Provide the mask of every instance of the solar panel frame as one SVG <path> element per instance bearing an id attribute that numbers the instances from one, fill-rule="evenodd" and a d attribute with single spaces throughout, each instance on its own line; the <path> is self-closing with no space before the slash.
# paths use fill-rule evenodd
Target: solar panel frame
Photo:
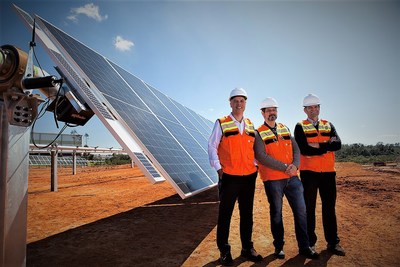
<path id="1" fill-rule="evenodd" d="M 50 56 L 65 73 L 83 93 L 82 97 L 92 109 L 136 163 L 144 169 L 148 178 L 167 178 L 182 198 L 186 198 L 215 186 L 217 182 L 217 175 L 208 163 L 207 144 L 208 136 L 211 132 L 211 122 L 163 94 L 153 87 L 136 77 L 38 16 L 36 16 L 36 20 L 45 35 L 41 39 Z M 144 156 L 161 175 L 157 176 L 138 153 Z M 139 149 L 133 149 L 127 144 L 126 140 L 137 145 Z M 118 83 L 118 92 L 112 89 L 111 82 Z M 121 90 L 126 95 L 129 99 L 120 99 Z M 150 132 L 141 130 L 151 128 L 153 136 L 145 136 Z M 108 79 L 111 74 L 113 79 Z M 104 79 L 105 74 L 108 78 Z"/>

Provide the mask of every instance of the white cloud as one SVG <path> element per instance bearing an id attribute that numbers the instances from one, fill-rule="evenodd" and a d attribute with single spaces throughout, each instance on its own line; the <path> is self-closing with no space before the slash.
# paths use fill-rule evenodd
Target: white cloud
<path id="1" fill-rule="evenodd" d="M 73 21 L 76 22 L 78 21 L 78 15 L 82 14 L 94 19 L 95 20 L 99 22 L 108 18 L 108 15 L 103 15 L 105 16 L 100 15 L 99 8 L 100 7 L 93 4 L 94 3 L 90 3 L 83 6 L 75 8 L 72 8 L 70 12 L 73 13 L 67 17 L 68 19 Z"/>
<path id="2" fill-rule="evenodd" d="M 125 51 L 129 51 L 134 44 L 132 41 L 126 40 L 122 37 L 121 36 L 117 36 L 114 40 L 114 46 L 115 46 L 117 50 L 119 50 L 123 52 Z"/>

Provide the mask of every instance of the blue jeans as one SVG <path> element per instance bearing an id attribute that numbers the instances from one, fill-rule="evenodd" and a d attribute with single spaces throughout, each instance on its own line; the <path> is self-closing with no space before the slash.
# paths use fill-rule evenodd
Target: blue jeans
<path id="1" fill-rule="evenodd" d="M 307 249 L 309 247 L 309 243 L 307 231 L 307 219 L 306 208 L 303 193 L 303 186 L 300 179 L 296 176 L 280 180 L 271 180 L 264 182 L 265 191 L 270 205 L 270 217 L 271 231 L 274 239 L 273 244 L 276 249 L 282 249 L 284 245 L 284 230 L 282 214 L 283 196 L 285 195 L 291 207 L 294 217 L 296 238 L 297 240 L 299 250 Z"/>

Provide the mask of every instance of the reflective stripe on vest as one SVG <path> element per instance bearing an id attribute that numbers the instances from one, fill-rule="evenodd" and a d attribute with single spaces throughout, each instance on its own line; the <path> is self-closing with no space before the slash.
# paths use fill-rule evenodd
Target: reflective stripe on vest
<path id="1" fill-rule="evenodd" d="M 226 136 L 235 135 L 239 133 L 239 129 L 233 120 L 230 116 L 228 116 L 219 119 L 223 136 Z M 255 137 L 255 131 L 254 126 L 250 120 L 246 118 L 245 121 L 245 125 L 244 129 L 246 133 L 247 134 L 251 136 Z"/>
<path id="2" fill-rule="evenodd" d="M 223 136 L 225 136 L 234 135 L 239 133 L 239 129 L 233 120 L 228 116 L 220 119 L 219 119 Z M 230 119 L 229 121 L 227 118 L 227 117 Z"/>
<path id="3" fill-rule="evenodd" d="M 253 149 L 255 136 L 254 131 L 254 126 L 249 119 L 244 119 L 245 125 L 243 134 L 240 134 L 239 129 L 230 116 L 227 116 L 219 119 L 222 131 L 222 136 L 221 141 L 218 147 L 218 156 L 224 173 L 235 175 L 248 175 L 258 171 L 254 163 L 255 158 Z"/>
<path id="4" fill-rule="evenodd" d="M 308 170 L 316 172 L 331 172 L 335 171 L 334 165 L 335 161 L 335 153 L 329 150 L 326 154 L 310 156 L 302 155 L 300 157 L 300 170 Z M 308 143 L 325 143 L 329 142 L 331 133 L 331 127 L 329 122 L 321 119 L 318 125 L 318 131 L 310 121 L 304 120 L 300 122 Z"/>
<path id="5" fill-rule="evenodd" d="M 291 164 L 293 160 L 293 152 L 289 129 L 284 125 L 278 122 L 277 127 L 277 136 L 273 133 L 271 129 L 265 125 L 261 126 L 257 129 L 264 143 L 265 147 L 266 153 L 273 158 L 286 164 Z M 289 176 L 285 172 L 270 168 L 259 163 L 259 169 L 260 177 L 263 181 L 272 180 L 277 180 L 289 178 Z"/>
<path id="6" fill-rule="evenodd" d="M 250 120 L 246 118 L 245 121 L 245 130 L 246 134 L 251 135 L 249 136 L 255 137 L 255 130 L 254 126 Z"/>
<path id="7" fill-rule="evenodd" d="M 265 144 L 269 144 L 269 143 L 278 141 L 277 138 L 279 138 L 283 140 L 290 140 L 290 132 L 288 128 L 284 125 L 280 123 L 278 123 L 277 128 L 277 133 L 278 137 L 266 126 L 264 124 L 265 128 L 265 129 L 260 132 L 259 133 L 261 137 Z M 262 128 L 261 126 L 259 129 Z"/>
<path id="8" fill-rule="evenodd" d="M 328 121 L 324 120 L 320 120 L 319 124 L 318 125 L 318 131 L 311 122 L 307 120 L 304 120 L 300 123 L 302 127 L 308 143 L 317 142 L 321 143 L 326 142 L 328 142 L 330 138 L 331 128 L 330 124 Z"/>

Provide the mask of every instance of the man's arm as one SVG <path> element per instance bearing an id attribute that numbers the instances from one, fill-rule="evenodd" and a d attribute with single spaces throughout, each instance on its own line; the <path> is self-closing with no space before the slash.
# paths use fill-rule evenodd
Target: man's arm
<path id="1" fill-rule="evenodd" d="M 212 133 L 209 138 L 208 145 L 208 152 L 210 165 L 220 174 L 222 168 L 218 155 L 218 147 L 221 140 L 222 135 L 222 131 L 220 125 L 219 120 L 216 120 Z"/>
<path id="2" fill-rule="evenodd" d="M 255 137 L 255 142 L 254 146 L 255 158 L 257 159 L 258 163 L 269 167 L 277 170 L 284 171 L 287 169 L 287 165 L 282 162 L 275 159 L 268 155 L 267 154 L 266 152 L 264 143 L 259 133 L 256 130 Z"/>
<path id="3" fill-rule="evenodd" d="M 330 122 L 331 130 L 331 135 L 330 141 L 321 145 L 326 147 L 324 148 L 328 151 L 336 151 L 341 149 L 341 140 L 333 124 L 331 123 Z"/>
<path id="4" fill-rule="evenodd" d="M 299 168 L 300 162 L 300 150 L 298 145 L 294 137 L 291 136 L 292 147 L 293 155 L 293 159 L 292 164 L 296 166 L 297 170 Z"/>
<path id="5" fill-rule="evenodd" d="M 317 155 L 321 155 L 326 153 L 328 149 L 324 146 L 314 147 L 309 145 L 307 141 L 307 139 L 303 130 L 303 129 L 299 122 L 295 127 L 294 133 L 295 139 L 297 143 L 300 150 L 300 154 L 310 156 Z"/>

